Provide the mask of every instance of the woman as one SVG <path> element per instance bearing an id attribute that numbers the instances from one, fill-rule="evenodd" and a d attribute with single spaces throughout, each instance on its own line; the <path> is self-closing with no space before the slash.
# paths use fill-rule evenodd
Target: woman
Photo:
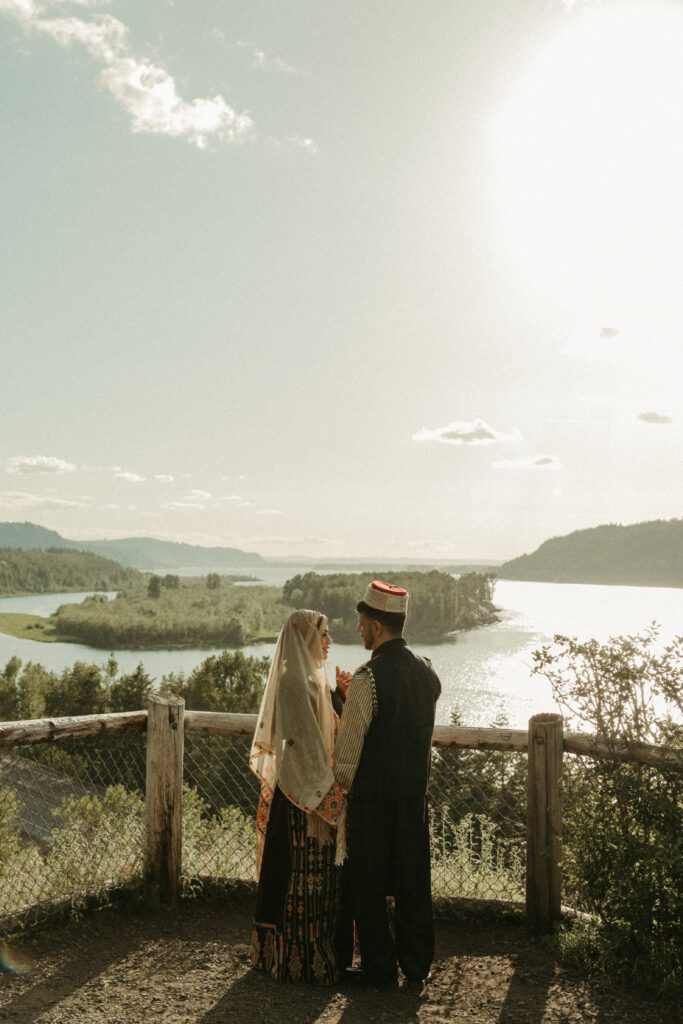
<path id="1" fill-rule="evenodd" d="M 252 942 L 251 965 L 284 982 L 315 981 L 330 983 L 336 981 L 335 930 L 340 900 L 340 869 L 335 866 L 336 823 L 343 806 L 343 795 L 335 782 L 331 766 L 337 721 L 325 672 L 325 662 L 331 641 L 325 616 L 309 609 L 292 612 L 279 636 L 250 751 L 250 767 L 261 778 L 262 790 L 257 817 L 257 877 L 259 881 Z"/>

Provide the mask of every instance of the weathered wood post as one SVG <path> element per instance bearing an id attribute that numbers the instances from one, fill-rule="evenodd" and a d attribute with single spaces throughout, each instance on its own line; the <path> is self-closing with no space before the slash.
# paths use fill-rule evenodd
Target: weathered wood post
<path id="1" fill-rule="evenodd" d="M 530 718 L 528 732 L 527 836 L 526 905 L 527 928 L 535 934 L 549 933 L 560 918 L 561 908 L 562 810 L 561 783 L 563 747 L 563 720 L 559 714 L 539 714 Z"/>
<path id="2" fill-rule="evenodd" d="M 145 809 L 146 841 L 144 878 L 148 895 L 153 901 L 174 904 L 179 894 L 182 859 L 182 797 L 184 730 L 184 699 L 155 693 L 149 697 L 148 712 L 146 761 L 146 788 Z"/>

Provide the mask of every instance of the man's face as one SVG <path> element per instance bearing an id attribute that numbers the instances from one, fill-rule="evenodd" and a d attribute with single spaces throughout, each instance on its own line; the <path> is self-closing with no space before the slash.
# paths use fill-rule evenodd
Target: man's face
<path id="1" fill-rule="evenodd" d="M 373 650 L 375 645 L 376 637 L 374 628 L 375 624 L 373 620 L 368 619 L 362 612 L 358 612 L 358 620 L 357 631 L 363 642 L 365 649 L 369 650 Z"/>

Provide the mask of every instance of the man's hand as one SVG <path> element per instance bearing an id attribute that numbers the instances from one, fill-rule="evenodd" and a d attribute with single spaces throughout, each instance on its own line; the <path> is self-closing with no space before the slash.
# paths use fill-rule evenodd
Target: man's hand
<path id="1" fill-rule="evenodd" d="M 335 667 L 336 679 L 336 684 L 345 697 L 346 697 L 352 678 L 352 673 L 343 670 L 338 666 Z"/>

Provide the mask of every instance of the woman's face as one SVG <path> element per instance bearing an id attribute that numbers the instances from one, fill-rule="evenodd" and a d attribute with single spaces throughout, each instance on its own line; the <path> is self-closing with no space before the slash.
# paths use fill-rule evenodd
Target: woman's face
<path id="1" fill-rule="evenodd" d="M 321 643 L 323 654 L 324 660 L 327 660 L 330 647 L 331 647 L 332 639 L 328 630 L 326 628 L 321 637 Z"/>

